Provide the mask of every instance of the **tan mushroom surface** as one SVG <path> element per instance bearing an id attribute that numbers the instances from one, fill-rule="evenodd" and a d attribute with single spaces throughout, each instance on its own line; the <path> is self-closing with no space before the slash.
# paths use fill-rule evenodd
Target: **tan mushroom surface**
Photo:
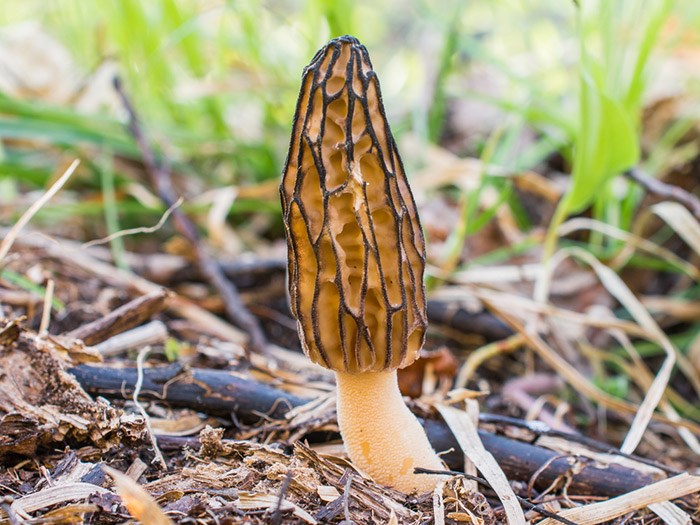
<path id="1" fill-rule="evenodd" d="M 345 445 L 354 464 L 377 481 L 408 492 L 433 489 L 438 476 L 414 475 L 413 467 L 443 468 L 420 425 L 401 399 L 396 380 L 396 369 L 409 365 L 418 357 L 427 326 L 424 284 L 425 244 L 416 208 L 398 151 L 386 118 L 378 81 L 366 50 L 354 37 L 345 36 L 333 40 L 320 50 L 304 70 L 286 166 L 280 188 L 288 245 L 289 296 L 304 351 L 311 360 L 336 372 L 338 391 L 338 418 Z"/>

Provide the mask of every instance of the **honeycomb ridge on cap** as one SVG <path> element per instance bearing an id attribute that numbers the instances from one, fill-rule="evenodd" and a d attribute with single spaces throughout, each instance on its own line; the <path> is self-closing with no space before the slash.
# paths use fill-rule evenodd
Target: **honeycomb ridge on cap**
<path id="1" fill-rule="evenodd" d="M 316 54 L 303 73 L 288 155 L 280 188 L 284 220 L 288 241 L 288 281 L 291 305 L 304 351 L 311 360 L 330 369 L 347 372 L 380 371 L 406 366 L 415 360 L 423 343 L 427 324 L 423 276 L 425 264 L 425 244 L 415 205 L 398 151 L 385 115 L 379 84 L 367 51 L 354 37 L 344 36 L 331 41 Z"/>

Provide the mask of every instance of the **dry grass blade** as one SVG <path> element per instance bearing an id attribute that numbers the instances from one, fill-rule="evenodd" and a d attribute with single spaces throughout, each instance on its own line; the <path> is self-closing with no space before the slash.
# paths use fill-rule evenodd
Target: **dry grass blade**
<path id="1" fill-rule="evenodd" d="M 518 313 L 522 318 L 522 314 L 536 313 L 544 316 L 553 317 L 578 324 L 601 329 L 617 329 L 635 337 L 648 337 L 647 332 L 637 324 L 629 321 L 619 319 L 609 320 L 602 320 L 593 316 L 557 307 L 550 304 L 539 303 L 529 298 L 510 293 L 501 292 L 478 287 L 469 288 L 469 293 L 486 304 L 493 304 L 500 310 L 504 309 L 511 314 Z M 445 289 L 433 294 L 432 297 L 460 302 L 460 298 L 464 297 L 464 290 L 457 288 L 453 291 Z"/>
<path id="2" fill-rule="evenodd" d="M 160 463 L 161 467 L 165 470 L 167 470 L 167 465 L 164 457 L 158 446 L 151 424 L 150 416 L 141 404 L 138 399 L 143 383 L 144 375 L 143 371 L 146 357 L 150 351 L 150 347 L 145 347 L 140 350 L 137 359 L 137 366 L 138 374 L 136 383 L 133 394 L 133 402 L 144 419 L 149 437 L 152 444 L 155 455 L 154 462 L 156 461 Z"/>
<path id="3" fill-rule="evenodd" d="M 39 334 L 44 335 L 48 334 L 48 329 L 51 318 L 51 310 L 55 287 L 55 282 L 52 278 L 47 280 L 46 290 L 44 299 L 42 315 L 39 330 Z"/>
<path id="4" fill-rule="evenodd" d="M 506 339 L 494 342 L 483 346 L 472 352 L 470 354 L 460 369 L 455 382 L 455 388 L 465 388 L 468 382 L 481 364 L 495 356 L 506 353 L 510 353 L 518 349 L 523 343 L 523 339 L 520 334 L 516 334 Z"/>
<path id="5" fill-rule="evenodd" d="M 700 301 L 693 300 L 676 297 L 649 295 L 641 297 L 641 302 L 649 311 L 671 317 L 683 322 L 693 322 L 700 318 Z"/>
<path id="6" fill-rule="evenodd" d="M 435 525 L 445 525 L 445 516 L 444 493 L 444 488 L 445 482 L 441 480 L 436 487 L 433 493 L 433 517 Z"/>
<path id="7" fill-rule="evenodd" d="M 632 366 L 627 366 L 627 375 L 640 387 L 647 390 L 652 386 L 654 377 L 650 370 L 637 351 L 629 337 L 620 330 L 610 330 L 610 335 L 626 350 L 633 364 Z M 670 386 L 666 389 L 665 398 L 660 401 L 661 410 L 673 421 L 678 421 L 680 417 L 671 402 L 687 411 L 692 410 L 692 401 L 685 400 L 687 396 L 683 396 Z M 690 380 L 697 393 L 700 393 L 700 385 L 697 372 L 688 358 L 679 353 L 677 356 L 679 369 L 683 371 Z M 604 307 L 598 307 L 594 309 L 601 311 L 601 315 L 608 317 L 614 317 L 613 312 Z M 694 437 L 684 437 L 686 441 L 696 453 Z M 683 435 L 685 428 L 678 431 Z"/>
<path id="8" fill-rule="evenodd" d="M 680 204 L 672 202 L 663 202 L 652 206 L 652 211 L 666 222 L 681 238 L 685 240 L 692 249 L 698 254 L 700 254 L 700 224 L 692 214 L 685 207 Z"/>
<path id="9" fill-rule="evenodd" d="M 666 353 L 666 357 L 637 412 L 621 448 L 624 453 L 632 453 L 638 445 L 654 412 L 662 398 L 676 362 L 677 350 L 649 313 L 616 273 L 589 253 L 576 247 L 562 249 L 552 260 L 553 264 L 555 259 L 562 260 L 566 257 L 575 257 L 585 262 L 595 271 L 604 287 L 617 299 L 648 334 L 648 338 L 660 345 Z M 689 434 L 684 434 L 683 438 L 694 451 L 700 451 L 700 446 L 695 438 Z M 543 294 L 546 298 L 546 283 Z M 550 269 L 554 270 L 554 263 Z"/>
<path id="10" fill-rule="evenodd" d="M 6 257 L 20 232 L 37 212 L 61 189 L 72 175 L 79 164 L 79 159 L 75 159 L 61 176 L 56 181 L 35 203 L 31 205 L 10 230 L 0 245 L 0 263 Z"/>
<path id="11" fill-rule="evenodd" d="M 448 273 L 435 268 L 431 268 L 431 274 L 443 277 L 452 282 L 460 284 L 487 283 L 496 285 L 511 282 L 534 281 L 541 272 L 543 267 L 539 264 L 524 264 L 522 265 L 507 265 L 499 266 L 477 267 L 465 270 Z"/>
<path id="12" fill-rule="evenodd" d="M 595 270 L 607 290 L 630 312 L 637 322 L 651 334 L 656 342 L 660 344 L 666 353 L 666 357 L 650 387 L 634 419 L 630 429 L 621 447 L 622 452 L 632 453 L 638 445 L 655 409 L 658 405 L 668 384 L 676 359 L 677 351 L 668 338 L 648 312 L 615 272 L 601 263 L 589 253 L 579 249 L 572 248 L 570 253 L 584 260 Z"/>
<path id="13" fill-rule="evenodd" d="M 614 519 L 628 513 L 648 506 L 683 497 L 689 494 L 700 491 L 700 477 L 685 473 L 668 479 L 654 483 L 648 486 L 611 499 L 604 502 L 600 502 L 562 511 L 558 514 L 581 525 L 593 525 Z M 553 525 L 558 524 L 554 519 L 548 518 L 539 522 L 538 525 Z"/>
<path id="14" fill-rule="evenodd" d="M 144 525 L 174 525 L 174 523 L 163 511 L 147 491 L 126 475 L 116 470 L 106 466 L 102 466 L 103 470 L 113 479 L 116 490 L 130 514 Z"/>
<path id="15" fill-rule="evenodd" d="M 639 409 L 636 405 L 614 397 L 601 390 L 592 383 L 553 349 L 539 336 L 526 329 L 525 325 L 509 313 L 513 306 L 505 309 L 491 299 L 482 296 L 482 301 L 517 332 L 522 335 L 527 345 L 537 352 L 540 357 L 566 381 L 581 394 L 608 408 L 629 414 L 636 414 Z M 686 430 L 700 434 L 700 425 L 684 419 L 676 421 L 660 414 L 654 413 L 654 418 L 680 428 L 684 434 Z"/>
<path id="16" fill-rule="evenodd" d="M 436 405 L 437 409 L 453 433 L 463 451 L 475 465 L 497 494 L 504 508 L 508 523 L 512 525 L 525 525 L 526 521 L 519 503 L 505 475 L 491 454 L 486 450 L 481 442 L 476 428 L 466 412 L 455 408 L 443 405 Z"/>
<path id="17" fill-rule="evenodd" d="M 585 218 L 577 218 L 567 221 L 558 228 L 558 235 L 562 237 L 579 230 L 589 230 L 598 232 L 618 240 L 624 241 L 627 249 L 624 252 L 624 256 L 617 257 L 612 265 L 614 267 L 619 266 L 629 258 L 630 250 L 634 248 L 647 252 L 669 262 L 682 269 L 686 274 L 695 279 L 700 279 L 700 270 L 695 266 L 687 262 L 671 251 L 637 235 L 633 234 L 596 220 Z"/>
<path id="18" fill-rule="evenodd" d="M 140 227 L 117 231 L 106 237 L 93 240 L 83 243 L 82 247 L 87 248 L 93 246 L 109 243 L 116 239 L 131 235 L 146 233 L 153 233 L 159 230 L 165 223 L 175 209 L 182 205 L 185 200 L 181 197 L 167 209 L 155 225 L 150 227 Z"/>

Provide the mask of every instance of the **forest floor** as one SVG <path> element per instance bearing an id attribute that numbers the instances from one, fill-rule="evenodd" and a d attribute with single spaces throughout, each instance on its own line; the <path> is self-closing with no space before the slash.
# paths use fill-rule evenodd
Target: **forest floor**
<path id="1" fill-rule="evenodd" d="M 0 36 L 0 59 L 13 56 L 16 72 L 0 89 L 0 485 L 0 525 L 139 522 L 145 524 L 475 524 L 700 524 L 700 124 L 680 86 L 699 84 L 687 72 L 698 71 L 700 44 L 683 40 L 665 57 L 664 90 L 655 94 L 631 82 L 625 108 L 607 96 L 618 90 L 580 85 L 601 103 L 596 119 L 612 125 L 627 107 L 635 126 L 585 128 L 570 98 L 587 65 L 559 71 L 569 81 L 562 96 L 543 97 L 548 62 L 530 87 L 515 74 L 525 62 L 518 47 L 513 66 L 484 61 L 476 44 L 465 53 L 451 22 L 445 26 L 445 62 L 431 64 L 425 137 L 403 130 L 397 137 L 427 241 L 427 339 L 419 360 L 398 372 L 402 393 L 445 463 L 446 480 L 432 493 L 407 495 L 374 482 L 353 467 L 343 447 L 336 418 L 334 375 L 305 358 L 288 302 L 286 245 L 279 207 L 279 160 L 285 151 L 299 72 L 292 77 L 287 53 L 307 51 L 277 45 L 249 60 L 209 26 L 184 36 L 174 10 L 153 33 L 159 53 L 153 51 L 146 3 L 131 2 L 130 16 L 105 20 L 136 36 L 120 47 L 126 75 L 117 76 L 110 54 L 88 75 L 56 41 L 32 24 Z M 235 10 L 220 15 L 236 29 L 279 25 L 276 14 L 265 11 L 252 24 Z M 99 27 L 92 34 L 76 14 L 76 38 L 98 38 L 100 17 L 81 4 Z M 403 95 L 402 74 L 382 74 L 397 100 Z M 212 59 L 225 76 L 216 83 L 203 74 Z M 575 188 L 584 196 L 578 209 L 561 207 Z M 411 77 L 412 54 L 393 67 Z M 387 44 L 375 64 L 388 64 L 394 49 Z M 488 41 L 480 25 L 472 30 L 484 50 Z M 619 140 L 626 129 L 632 137 L 623 156 Z M 596 167 L 611 180 L 586 180 Z M 205 57 L 214 39 L 225 49 Z M 511 91 L 533 106 L 520 110 Z M 267 45 L 263 29 L 251 45 Z M 263 129 L 250 143 L 244 132 Z M 587 143 L 596 153 L 580 160 Z M 557 29 L 563 18 L 555 13 L 550 21 Z"/>

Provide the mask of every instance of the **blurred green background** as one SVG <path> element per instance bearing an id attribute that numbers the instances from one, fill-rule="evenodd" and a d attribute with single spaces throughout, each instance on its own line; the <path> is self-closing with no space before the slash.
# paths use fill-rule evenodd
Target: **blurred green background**
<path id="1" fill-rule="evenodd" d="M 281 173 L 302 68 L 329 38 L 343 34 L 355 34 L 368 48 L 381 81 L 390 121 L 400 146 L 407 135 L 414 139 L 403 152 L 411 174 L 427 166 L 426 148 L 436 143 L 457 155 L 481 158 L 487 167 L 475 196 L 464 195 L 461 204 L 465 226 L 455 244 L 490 221 L 498 206 L 510 206 L 522 229 L 532 228 L 503 177 L 490 177 L 489 165 L 509 173 L 542 168 L 554 155 L 573 180 L 553 219 L 554 227 L 570 214 L 592 206 L 595 217 L 629 230 L 640 195 L 630 185 L 612 195 L 611 178 L 637 164 L 658 175 L 679 159 L 670 154 L 696 122 L 696 113 L 674 115 L 649 145 L 643 143 L 642 111 L 650 99 L 698 99 L 698 75 L 687 71 L 699 50 L 700 6 L 697 2 L 559 1 L 325 1 L 102 0 L 27 0 L 0 4 L 0 199 L 2 223 L 10 225 L 30 200 L 27 192 L 47 187 L 68 157 L 81 156 L 84 164 L 67 191 L 40 212 L 45 224 L 75 224 L 80 217 L 94 217 L 77 235 L 89 237 L 122 227 L 152 222 L 164 211 L 135 168 L 141 155 L 123 125 L 126 116 L 111 85 L 114 74 L 120 75 L 153 145 L 165 156 L 182 183 L 188 211 L 202 213 L 219 201 L 205 192 L 222 187 L 235 188 L 226 213 L 233 222 L 250 219 L 250 213 L 271 215 L 258 230 L 271 238 L 280 234 L 277 202 L 272 183 Z M 478 205 L 478 195 L 489 186 L 501 196 L 489 210 Z M 673 66 L 684 52 L 692 55 L 689 61 Z M 695 152 L 687 144 L 683 159 Z"/>

